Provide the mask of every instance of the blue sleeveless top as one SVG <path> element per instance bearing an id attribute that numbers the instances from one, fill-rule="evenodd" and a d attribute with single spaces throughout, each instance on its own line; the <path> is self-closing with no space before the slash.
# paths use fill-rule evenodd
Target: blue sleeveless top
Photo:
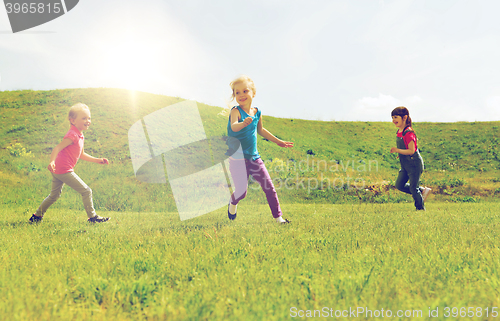
<path id="1" fill-rule="evenodd" d="M 257 127 L 261 114 L 260 108 L 253 117 L 249 115 L 238 106 L 232 108 L 237 108 L 240 113 L 240 118 L 239 123 L 243 122 L 247 117 L 251 117 L 253 119 L 252 123 L 247 126 L 239 131 L 235 133 L 231 128 L 231 120 L 229 115 L 229 118 L 227 128 L 229 138 L 228 136 L 227 144 L 229 148 L 226 154 L 235 158 L 242 158 L 235 154 L 234 154 L 238 148 L 240 144 L 243 151 L 243 157 L 246 159 L 255 160 L 260 158 L 257 148 Z"/>

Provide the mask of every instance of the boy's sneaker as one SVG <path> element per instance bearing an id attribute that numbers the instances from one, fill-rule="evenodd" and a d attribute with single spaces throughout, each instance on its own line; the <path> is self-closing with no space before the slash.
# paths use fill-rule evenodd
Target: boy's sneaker
<path id="1" fill-rule="evenodd" d="M 42 221 L 43 217 L 38 216 L 37 217 L 34 213 L 31 218 L 29 220 L 30 223 L 38 223 Z"/>
<path id="2" fill-rule="evenodd" d="M 100 223 L 108 221 L 111 218 L 107 217 L 102 217 L 98 215 L 95 216 L 91 218 L 88 218 L 88 222 L 91 223 Z"/>
<path id="3" fill-rule="evenodd" d="M 425 187 L 422 192 L 423 201 L 425 202 L 427 198 L 430 194 L 430 193 L 432 190 L 431 188 Z"/>

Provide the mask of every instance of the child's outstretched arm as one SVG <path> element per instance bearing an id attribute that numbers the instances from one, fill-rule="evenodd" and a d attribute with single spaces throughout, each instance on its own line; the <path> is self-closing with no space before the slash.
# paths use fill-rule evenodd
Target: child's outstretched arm
<path id="1" fill-rule="evenodd" d="M 252 123 L 252 121 L 253 121 L 251 117 L 247 117 L 242 123 L 239 122 L 240 114 L 237 108 L 233 108 L 231 111 L 230 116 L 231 129 L 235 132 L 237 132 L 241 130 L 245 127 Z"/>
<path id="2" fill-rule="evenodd" d="M 398 153 L 404 155 L 412 155 L 414 154 L 416 150 L 414 141 L 411 141 L 408 145 L 408 149 L 399 149 L 395 147 L 392 147 L 390 151 L 390 153 Z"/>
<path id="3" fill-rule="evenodd" d="M 259 135 L 260 135 L 266 139 L 273 142 L 277 144 L 278 146 L 287 148 L 292 147 L 293 147 L 294 143 L 290 142 L 284 141 L 276 137 L 266 129 L 263 126 L 262 116 L 261 116 L 258 123 L 257 127 L 257 131 Z"/>
<path id="4" fill-rule="evenodd" d="M 109 163 L 108 159 L 104 158 L 96 158 L 86 153 L 82 150 L 82 152 L 80 156 L 80 159 L 91 162 L 102 164 L 109 164 Z"/>
<path id="5" fill-rule="evenodd" d="M 59 152 L 68 146 L 74 143 L 73 142 L 72 140 L 68 138 L 64 138 L 53 150 L 51 154 L 49 163 L 48 168 L 49 171 L 53 173 L 55 173 L 55 161 Z"/>

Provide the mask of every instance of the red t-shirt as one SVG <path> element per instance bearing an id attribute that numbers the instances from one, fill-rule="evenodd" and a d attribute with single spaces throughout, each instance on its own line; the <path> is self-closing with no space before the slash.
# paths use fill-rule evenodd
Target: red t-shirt
<path id="1" fill-rule="evenodd" d="M 403 140 L 407 149 L 410 142 L 413 141 L 415 145 L 415 151 L 417 148 L 417 139 L 415 133 L 412 131 L 407 132 L 404 136 L 402 136 L 402 132 L 397 131 L 397 137 L 399 138 L 403 137 Z"/>
<path id="2" fill-rule="evenodd" d="M 55 163 L 55 174 L 62 174 L 72 172 L 82 152 L 84 144 L 84 137 L 82 133 L 72 124 L 70 130 L 66 134 L 63 139 L 67 138 L 71 139 L 73 143 L 69 145 L 59 152 L 56 158 Z"/>

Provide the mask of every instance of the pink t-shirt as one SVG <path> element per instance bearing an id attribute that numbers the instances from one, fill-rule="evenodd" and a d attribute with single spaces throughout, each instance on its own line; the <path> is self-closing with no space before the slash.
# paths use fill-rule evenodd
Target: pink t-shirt
<path id="1" fill-rule="evenodd" d="M 403 133 L 398 131 L 397 133 L 397 137 L 401 138 L 402 136 L 407 150 L 408 148 L 408 146 L 411 141 L 413 141 L 415 145 L 415 149 L 417 149 L 417 139 L 415 133 L 412 131 L 407 132 L 404 136 L 403 138 L 402 134 Z"/>
<path id="2" fill-rule="evenodd" d="M 69 138 L 73 143 L 69 145 L 59 152 L 56 158 L 55 163 L 55 174 L 62 174 L 72 172 L 82 152 L 84 144 L 84 137 L 82 133 L 72 124 L 71 127 L 64 137 L 64 139 Z"/>

